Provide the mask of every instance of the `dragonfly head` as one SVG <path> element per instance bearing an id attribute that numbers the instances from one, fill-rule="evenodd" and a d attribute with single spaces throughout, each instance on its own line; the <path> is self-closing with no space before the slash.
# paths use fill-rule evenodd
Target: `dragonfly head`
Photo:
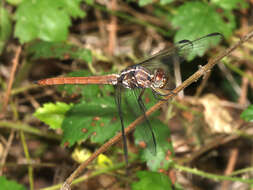
<path id="1" fill-rule="evenodd" d="M 153 79 L 152 86 L 155 88 L 161 88 L 161 89 L 165 87 L 167 83 L 168 78 L 167 78 L 166 74 L 163 69 L 159 69 L 155 70 L 153 77 Z"/>

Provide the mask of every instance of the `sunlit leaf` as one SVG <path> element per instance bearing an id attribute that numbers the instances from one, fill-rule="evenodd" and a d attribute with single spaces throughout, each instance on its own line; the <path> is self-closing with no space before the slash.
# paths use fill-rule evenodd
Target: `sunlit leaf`
<path id="1" fill-rule="evenodd" d="M 175 0 L 160 0 L 160 3 L 161 5 L 165 5 L 173 2 Z"/>
<path id="2" fill-rule="evenodd" d="M 16 5 L 20 4 L 23 0 L 7 0 L 5 1 L 12 5 Z"/>
<path id="3" fill-rule="evenodd" d="M 105 155 L 104 154 L 100 154 L 97 159 L 97 164 L 98 168 L 107 168 L 113 166 L 113 163 L 111 159 Z"/>
<path id="4" fill-rule="evenodd" d="M 145 6 L 152 3 L 154 1 L 152 0 L 139 0 L 138 2 L 139 6 Z"/>
<path id="5" fill-rule="evenodd" d="M 83 163 L 85 161 L 91 156 L 91 152 L 87 149 L 85 149 L 81 147 L 76 147 L 72 153 L 71 155 L 72 159 L 79 163 Z"/>
<path id="6" fill-rule="evenodd" d="M 56 104 L 51 103 L 47 103 L 43 105 L 43 107 L 38 108 L 34 114 L 33 115 L 42 121 L 50 126 L 50 128 L 55 129 L 60 128 L 62 124 L 66 112 L 73 107 L 73 104 L 68 104 L 61 102 L 56 102 Z"/>
<path id="7" fill-rule="evenodd" d="M 86 16 L 86 14 L 80 7 L 80 3 L 84 0 L 61 0 L 65 9 L 66 9 L 67 13 L 74 18 L 82 17 L 80 18 L 82 18 Z"/>

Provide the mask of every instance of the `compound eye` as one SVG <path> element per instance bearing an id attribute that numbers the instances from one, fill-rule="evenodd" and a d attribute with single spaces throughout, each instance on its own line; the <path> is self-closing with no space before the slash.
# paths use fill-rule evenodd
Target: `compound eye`
<path id="1" fill-rule="evenodd" d="M 160 69 L 159 68 L 156 72 L 155 76 L 155 80 L 158 81 L 162 80 L 164 77 L 164 71 Z"/>
<path id="2" fill-rule="evenodd" d="M 165 86 L 167 79 L 165 75 L 165 72 L 161 69 L 157 69 L 155 73 L 154 80 L 154 87 L 159 88 L 163 88 Z"/>

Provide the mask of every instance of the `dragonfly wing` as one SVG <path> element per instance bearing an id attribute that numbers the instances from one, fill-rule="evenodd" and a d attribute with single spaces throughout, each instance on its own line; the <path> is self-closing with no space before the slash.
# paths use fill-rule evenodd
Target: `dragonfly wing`
<path id="1" fill-rule="evenodd" d="M 188 40 L 182 40 L 177 43 L 173 46 L 161 51 L 146 59 L 138 64 L 136 65 L 141 66 L 146 68 L 152 73 L 156 73 L 154 72 L 158 69 L 162 69 L 167 77 L 168 84 L 164 88 L 168 89 L 172 89 L 175 88 L 176 84 L 175 79 L 175 65 L 194 56 L 195 55 L 203 55 L 205 51 L 206 50 L 217 43 L 219 40 L 223 39 L 223 35 L 219 33 L 212 33 L 192 41 Z"/>
<path id="2" fill-rule="evenodd" d="M 176 44 L 176 48 L 179 56 L 180 57 L 184 59 L 188 59 L 189 56 L 194 53 L 195 54 L 201 56 L 202 56 L 207 49 L 217 44 L 220 40 L 224 39 L 224 37 L 222 34 L 218 33 L 211 33 L 207 35 L 206 35 L 192 41 L 188 40 L 184 40 L 180 41 Z"/>
<path id="3" fill-rule="evenodd" d="M 115 100 L 117 107 L 120 120 L 121 124 L 122 137 L 123 141 L 124 155 L 126 163 L 127 167 L 128 165 L 128 154 L 127 141 L 125 133 L 124 123 L 122 110 L 121 103 L 122 97 L 122 93 L 123 87 L 120 85 L 116 85 L 115 94 Z"/>
<path id="4" fill-rule="evenodd" d="M 159 52 L 144 60 L 138 64 L 136 65 L 139 65 L 149 69 L 151 71 L 158 68 L 167 68 L 171 66 L 175 59 L 175 57 L 180 61 L 187 59 L 189 55 L 193 53 L 198 51 L 205 50 L 216 44 L 218 41 L 224 38 L 222 34 L 218 33 L 213 33 L 209 34 L 199 38 L 192 41 L 188 40 L 182 40 L 178 42 L 173 46 L 163 50 Z"/>
<path id="5" fill-rule="evenodd" d="M 155 136 L 150 123 L 145 113 L 146 111 L 146 109 L 142 99 L 142 94 L 143 96 L 144 88 L 140 93 L 139 89 L 133 89 L 134 94 L 136 98 L 137 102 L 139 106 L 139 110 L 142 115 L 144 115 L 144 121 L 142 125 L 138 127 L 140 127 L 140 129 L 139 129 L 142 140 L 146 143 L 147 146 L 149 151 L 154 155 L 156 155 L 156 141 Z"/>

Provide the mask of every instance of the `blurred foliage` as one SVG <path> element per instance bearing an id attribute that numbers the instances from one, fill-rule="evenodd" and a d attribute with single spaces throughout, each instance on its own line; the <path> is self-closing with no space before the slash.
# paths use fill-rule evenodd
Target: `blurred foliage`
<path id="1" fill-rule="evenodd" d="M 42 59 L 56 58 L 61 60 L 68 59 L 73 59 L 85 61 L 86 63 L 90 63 L 92 62 L 92 58 L 91 51 L 83 48 L 81 48 L 75 45 L 68 44 L 65 42 L 46 42 L 42 41 L 40 42 L 36 42 L 30 45 L 27 50 L 27 53 L 32 55 L 32 59 L 36 60 L 37 59 Z"/>
<path id="2" fill-rule="evenodd" d="M 174 41 L 178 41 L 184 39 L 194 39 L 212 32 L 220 32 L 227 38 L 231 35 L 236 26 L 235 23 L 235 19 L 232 11 L 241 8 L 247 8 L 248 4 L 243 0 L 224 1 L 220 0 L 214 0 L 208 3 L 201 1 L 193 1 L 187 2 L 181 5 L 173 4 L 174 1 L 170 0 L 162 0 L 157 4 L 161 4 L 159 6 L 155 6 L 154 12 L 168 18 L 167 22 L 172 22 L 173 27 L 177 29 Z M 84 18 L 87 14 L 82 10 L 80 8 L 80 4 L 83 0 L 57 0 L 53 1 L 47 0 L 41 1 L 37 0 L 33 1 L 28 0 L 18 1 L 10 0 L 6 1 L 12 5 L 16 5 L 17 9 L 14 16 L 16 23 L 14 29 L 15 30 L 14 35 L 18 38 L 21 43 L 30 42 L 35 39 L 40 39 L 49 42 L 53 42 L 66 41 L 69 33 L 69 28 L 71 25 L 71 18 Z M 2 7 L 1 12 L 1 35 L 0 44 L 4 44 L 9 37 L 10 31 L 12 30 L 7 10 Z M 156 5 L 155 1 L 146 0 L 138 1 L 139 6 L 146 6 L 152 4 Z M 84 1 L 89 5 L 94 6 L 94 1 Z M 172 13 L 167 10 L 174 10 Z M 216 11 L 220 9 L 223 11 Z"/>
<path id="3" fill-rule="evenodd" d="M 26 188 L 22 185 L 15 182 L 16 181 L 6 179 L 4 176 L 0 176 L 0 189 L 5 190 L 26 190 Z"/>
<path id="4" fill-rule="evenodd" d="M 218 13 L 216 9 L 218 8 L 213 5 L 208 5 L 207 3 L 201 2 L 195 1 L 197 2 L 188 2 L 177 8 L 177 12 L 172 20 L 172 24 L 175 28 L 179 28 L 178 32 L 177 30 L 174 40 L 177 41 L 184 39 L 192 40 L 209 33 L 218 32 L 222 34 L 226 37 L 229 37 L 232 33 L 233 29 L 235 29 L 235 19 L 233 13 L 225 10 L 221 13 Z"/>
<path id="5" fill-rule="evenodd" d="M 0 7 L 0 53 L 2 52 L 6 42 L 9 38 L 11 36 L 12 28 L 10 16 L 9 12 L 2 7 Z"/>
<path id="6" fill-rule="evenodd" d="M 241 117 L 242 118 L 246 121 L 252 122 L 253 120 L 253 105 L 250 106 L 245 110 L 242 112 Z"/>
<path id="7" fill-rule="evenodd" d="M 211 0 L 212 3 L 215 4 L 220 7 L 224 9 L 225 10 L 241 9 L 245 9 L 249 7 L 247 2 L 243 0 Z"/>
<path id="8" fill-rule="evenodd" d="M 19 38 L 21 43 L 29 42 L 35 39 L 39 39 L 52 42 L 57 41 L 66 41 L 69 31 L 68 27 L 71 25 L 71 17 L 75 18 L 80 17 L 85 17 L 85 12 L 80 9 L 79 5 L 82 0 L 53 0 L 55 1 L 47 0 L 42 0 L 44 1 L 36 0 L 32 1 L 28 0 L 23 0 L 19 5 L 16 11 L 15 16 L 16 23 L 15 30 L 15 37 Z"/>
<path id="9" fill-rule="evenodd" d="M 151 172 L 147 172 L 141 171 L 137 173 L 138 178 L 140 179 L 139 181 L 132 184 L 132 189 L 135 190 L 171 190 L 176 188 L 173 188 L 170 180 L 167 176 L 161 173 Z"/>

